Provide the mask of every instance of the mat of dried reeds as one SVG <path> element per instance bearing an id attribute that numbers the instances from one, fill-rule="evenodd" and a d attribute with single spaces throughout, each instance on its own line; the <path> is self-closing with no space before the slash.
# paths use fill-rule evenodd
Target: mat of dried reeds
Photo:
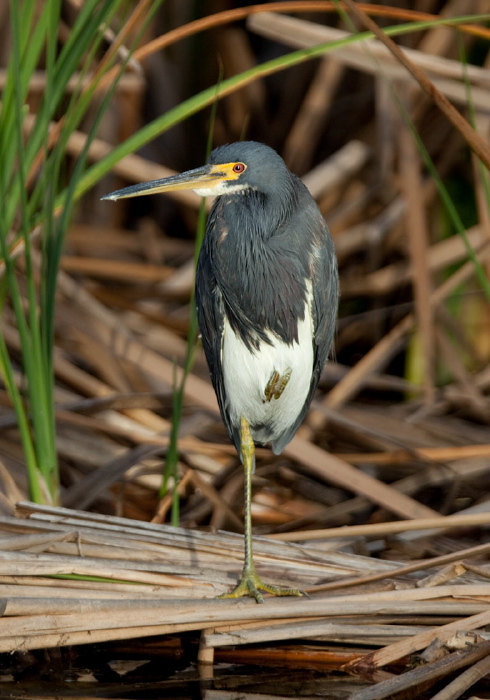
<path id="1" fill-rule="evenodd" d="M 329 551 L 315 542 L 283 543 L 265 538 L 255 538 L 256 564 L 267 579 L 299 585 L 308 595 L 298 599 L 269 599 L 261 606 L 250 600 L 216 600 L 215 596 L 227 589 L 236 578 L 242 554 L 242 537 L 231 533 L 195 531 L 60 508 L 42 507 L 26 502 L 18 504 L 16 517 L 0 518 L 0 651 L 14 651 L 161 635 L 193 630 L 202 630 L 200 663 L 212 663 L 215 648 L 288 642 L 326 644 L 323 662 L 332 664 L 332 645 L 341 644 L 343 652 L 352 651 L 346 670 L 362 675 L 398 662 L 411 654 L 422 653 L 436 641 L 453 652 L 441 662 L 437 654 L 413 674 L 414 684 L 437 673 L 443 675 L 478 662 L 489 654 L 490 638 L 485 628 L 490 622 L 490 565 L 472 566 L 472 559 L 490 549 L 490 544 L 409 566 L 341 552 Z M 322 665 L 322 651 L 315 649 L 315 663 Z M 388 691 L 394 681 L 384 680 Z M 451 518 L 440 518 L 446 527 Z M 409 684 L 408 672 L 403 681 Z"/>

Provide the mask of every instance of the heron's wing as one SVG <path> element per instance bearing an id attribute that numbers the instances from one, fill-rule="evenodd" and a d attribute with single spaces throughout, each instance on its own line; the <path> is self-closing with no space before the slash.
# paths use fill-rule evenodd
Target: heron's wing
<path id="1" fill-rule="evenodd" d="M 200 255 L 196 272 L 196 301 L 198 321 L 204 350 L 209 369 L 212 382 L 217 398 L 222 418 L 225 424 L 228 433 L 238 449 L 240 440 L 238 427 L 233 425 L 230 420 L 227 408 L 227 403 L 223 377 L 222 360 L 222 350 L 225 314 L 224 306 L 220 289 L 212 269 L 211 258 L 205 241 Z"/>
<path id="2" fill-rule="evenodd" d="M 311 237 L 314 242 L 310 264 L 311 294 L 309 307 L 305 312 L 311 314 L 313 330 L 313 336 L 312 340 L 314 349 L 313 366 L 310 387 L 306 400 L 294 424 L 275 440 L 272 445 L 274 453 L 279 454 L 294 436 L 305 416 L 308 410 L 319 381 L 321 373 L 330 352 L 335 332 L 339 289 L 337 265 L 334 245 L 326 224 L 321 216 L 317 216 L 314 223 L 315 229 Z"/>
<path id="3" fill-rule="evenodd" d="M 315 254 L 312 269 L 312 300 L 311 307 L 314 331 L 314 361 L 313 372 L 308 400 L 310 401 L 320 378 L 321 373 L 331 351 L 336 325 L 339 290 L 339 286 L 337 264 L 334 244 L 323 218 L 319 224 L 323 230 L 322 235 L 322 244 L 314 247 Z"/>

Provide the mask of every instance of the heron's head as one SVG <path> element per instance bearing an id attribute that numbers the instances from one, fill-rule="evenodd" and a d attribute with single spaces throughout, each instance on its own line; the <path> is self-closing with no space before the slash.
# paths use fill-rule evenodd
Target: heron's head
<path id="1" fill-rule="evenodd" d="M 254 190 L 267 196 L 286 195 L 291 185 L 292 177 L 283 160 L 272 148 L 258 142 L 246 141 L 225 145 L 214 149 L 206 165 L 171 177 L 138 184 L 118 190 L 103 197 L 112 200 L 185 189 L 191 189 L 201 196 L 217 196 Z"/>

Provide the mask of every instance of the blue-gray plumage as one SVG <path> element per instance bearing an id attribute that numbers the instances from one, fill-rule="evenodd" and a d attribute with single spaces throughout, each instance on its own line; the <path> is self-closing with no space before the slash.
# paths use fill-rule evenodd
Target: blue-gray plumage
<path id="1" fill-rule="evenodd" d="M 286 390 L 280 398 L 295 403 L 295 409 L 289 424 L 280 423 L 274 410 L 280 408 L 279 400 L 264 403 L 262 394 L 258 408 L 270 418 L 267 424 L 251 423 L 252 436 L 261 442 L 271 442 L 275 453 L 279 453 L 294 435 L 307 411 L 332 344 L 335 327 L 338 291 L 337 267 L 332 239 L 315 201 L 301 181 L 289 171 L 280 156 L 268 146 L 254 142 L 241 142 L 214 149 L 209 160 L 211 164 L 238 162 L 248 167 L 231 187 L 217 198 L 211 211 L 197 269 L 196 290 L 199 323 L 203 344 L 224 422 L 238 450 L 240 445 L 240 421 L 230 415 L 229 405 L 232 398 L 227 395 L 223 373 L 223 337 L 225 318 L 244 346 L 244 351 L 257 354 L 261 347 L 277 345 L 278 363 L 285 346 L 298 344 L 298 325 L 310 315 L 312 321 L 310 342 L 313 354 L 311 374 L 300 378 L 307 391 L 304 400 L 298 401 L 298 396 L 287 396 Z M 238 374 L 243 368 L 237 364 L 235 370 Z"/>
<path id="2" fill-rule="evenodd" d="M 263 583 L 255 571 L 252 552 L 251 509 L 251 477 L 254 466 L 254 442 L 271 443 L 274 453 L 280 453 L 295 434 L 309 407 L 331 347 L 335 329 L 338 297 L 338 276 L 334 246 L 326 224 L 314 200 L 302 182 L 290 172 L 281 158 L 273 149 L 257 142 L 241 142 L 219 147 L 212 152 L 207 165 L 170 178 L 125 188 L 106 197 L 112 199 L 186 188 L 194 189 L 198 194 L 216 196 L 208 221 L 196 273 L 196 302 L 202 341 L 223 420 L 242 460 L 245 470 L 245 562 L 241 581 L 227 597 L 250 595 L 262 603 L 259 589 L 278 595 L 301 595 L 297 589 L 286 589 Z"/>

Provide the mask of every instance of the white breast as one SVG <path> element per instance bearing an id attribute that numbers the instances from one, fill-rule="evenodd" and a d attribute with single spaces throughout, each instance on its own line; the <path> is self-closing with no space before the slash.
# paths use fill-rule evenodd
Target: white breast
<path id="1" fill-rule="evenodd" d="M 227 320 L 225 322 L 222 346 L 222 364 L 228 411 L 232 424 L 239 425 L 242 415 L 252 424 L 264 426 L 260 429 L 252 430 L 253 438 L 259 442 L 268 442 L 274 439 L 294 423 L 306 400 L 309 390 L 313 367 L 313 325 L 310 308 L 308 303 L 304 320 L 298 324 L 298 343 L 287 344 L 274 336 L 270 336 L 272 344 L 261 343 L 260 348 L 252 354 L 232 329 Z M 280 397 L 265 401 L 265 389 L 274 371 L 281 376 L 291 369 L 290 379 Z"/>

